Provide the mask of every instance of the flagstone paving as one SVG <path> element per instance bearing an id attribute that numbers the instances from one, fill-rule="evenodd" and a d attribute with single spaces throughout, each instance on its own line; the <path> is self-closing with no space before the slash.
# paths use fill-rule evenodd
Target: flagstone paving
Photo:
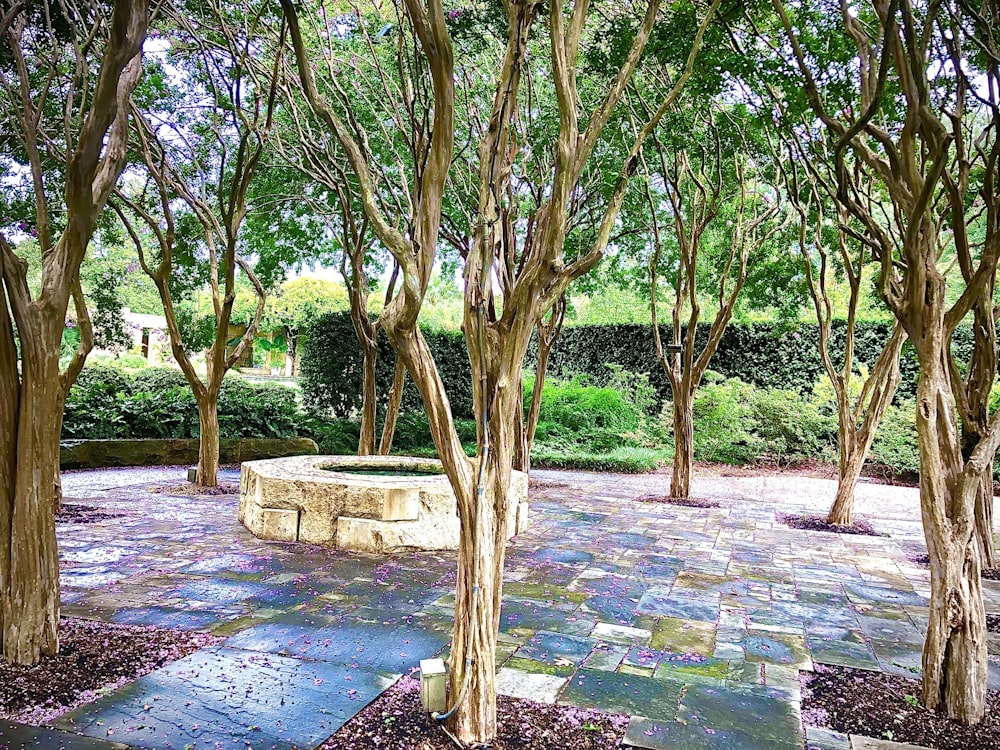
<path id="1" fill-rule="evenodd" d="M 498 658 L 502 693 L 632 715 L 624 744 L 646 749 L 803 749 L 798 671 L 831 663 L 917 677 L 926 615 L 928 573 L 909 558 L 924 551 L 915 489 L 863 484 L 858 491 L 858 508 L 885 537 L 837 535 L 792 530 L 775 522 L 776 513 L 820 512 L 833 494 L 833 482 L 787 475 L 701 477 L 694 482 L 694 495 L 718 501 L 720 508 L 704 509 L 636 502 L 636 496 L 662 490 L 666 477 L 538 471 L 533 474 L 531 528 L 510 544 Z M 213 631 L 228 638 L 59 718 L 54 729 L 0 727 L 0 747 L 49 732 L 67 747 L 111 747 L 93 739 L 151 748 L 314 748 L 421 658 L 447 654 L 453 603 L 454 558 L 448 553 L 415 553 L 378 557 L 256 540 L 237 523 L 235 497 L 184 497 L 150 492 L 151 487 L 184 478 L 182 469 L 158 468 L 80 472 L 64 474 L 64 494 L 124 515 L 92 524 L 59 524 L 65 615 Z M 850 748 L 845 736 L 810 729 L 808 747 Z M 1000 588 L 986 581 L 988 610 L 1000 609 Z"/>

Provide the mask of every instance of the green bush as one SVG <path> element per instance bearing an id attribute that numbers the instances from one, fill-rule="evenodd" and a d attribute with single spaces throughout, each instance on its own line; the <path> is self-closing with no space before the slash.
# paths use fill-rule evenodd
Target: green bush
<path id="1" fill-rule="evenodd" d="M 547 377 L 542 391 L 539 418 L 532 455 L 560 456 L 605 454 L 623 446 L 640 447 L 639 433 L 646 419 L 643 411 L 647 394 L 641 385 L 623 392 L 610 387 L 589 386 L 583 378 L 564 381 Z M 524 403 L 525 411 L 530 407 L 533 378 L 528 377 L 525 382 Z"/>
<path id="2" fill-rule="evenodd" d="M 712 368 L 722 374 L 765 389 L 782 389 L 808 393 L 824 371 L 817 349 L 818 325 L 810 324 L 735 323 L 729 325 L 712 360 Z M 549 373 L 556 378 L 569 379 L 579 375 L 587 376 L 595 385 L 606 385 L 611 377 L 607 363 L 617 364 L 629 372 L 647 372 L 658 402 L 669 400 L 671 395 L 668 381 L 657 359 L 650 325 L 619 324 L 578 326 L 564 328 L 550 354 Z M 865 321 L 857 325 L 855 336 L 855 355 L 859 365 L 873 366 L 892 330 L 890 323 Z M 916 357 L 911 344 L 904 344 L 901 362 L 902 381 L 899 390 L 899 401 L 913 396 L 918 372 Z M 964 324 L 955 330 L 951 348 L 961 362 L 968 358 L 972 344 L 972 328 Z M 846 324 L 835 320 L 831 336 L 831 351 L 836 358 L 843 351 Z M 696 349 L 700 351 L 708 335 L 709 323 L 701 323 L 696 330 Z M 534 343 L 527 354 L 526 365 L 534 361 L 537 352 Z M 670 326 L 662 326 L 664 341 L 671 338 Z"/>
<path id="3" fill-rule="evenodd" d="M 572 452 L 568 453 L 552 452 L 543 446 L 532 451 L 532 466 L 539 468 L 554 468 L 629 473 L 641 473 L 655 470 L 663 464 L 665 457 L 663 452 L 648 448 L 627 446 L 614 448 L 611 452 L 599 453 Z"/>
<path id="4" fill-rule="evenodd" d="M 181 372 L 170 368 L 148 368 L 132 374 L 105 364 L 92 364 L 85 367 L 67 396 L 62 433 L 64 438 L 93 439 L 191 438 L 199 435 L 199 422 L 196 402 L 189 385 Z M 298 434 L 300 415 L 295 390 L 278 383 L 251 383 L 232 373 L 224 380 L 219 399 L 218 410 L 221 438 L 257 437 L 262 438 L 286 438 Z"/>
<path id="5" fill-rule="evenodd" d="M 363 354 L 348 313 L 332 313 L 323 316 L 311 327 L 302 351 L 300 378 L 304 408 L 313 416 L 355 418 L 361 410 Z M 451 405 L 452 414 L 457 418 L 471 418 L 473 414 L 473 399 L 470 367 L 463 334 L 457 331 L 422 330 L 424 337 L 432 353 Z M 384 333 L 380 332 L 377 340 L 378 352 L 376 363 L 376 390 L 380 411 L 384 408 L 392 382 L 395 368 L 395 354 Z M 422 401 L 413 383 L 407 378 L 402 401 L 401 413 L 423 413 Z"/>
<path id="6" fill-rule="evenodd" d="M 188 386 L 149 391 L 134 391 L 121 399 L 122 418 L 124 422 L 124 432 L 116 437 L 135 439 L 153 438 L 168 439 L 197 437 L 199 423 L 196 403 L 192 392 Z"/>
<path id="7" fill-rule="evenodd" d="M 70 392 L 65 406 L 63 422 L 63 436 L 69 438 L 111 439 L 118 436 L 126 426 L 122 412 L 121 403 L 124 392 L 129 388 L 129 375 L 121 370 L 106 364 L 91 364 L 83 368 Z"/>
<path id="8" fill-rule="evenodd" d="M 357 452 L 360 434 L 360 425 L 356 422 L 347 419 L 325 418 L 306 415 L 300 418 L 298 426 L 298 434 L 312 439 L 318 444 L 320 454 L 333 455 L 349 455 Z"/>
<path id="9" fill-rule="evenodd" d="M 148 392 L 153 392 L 175 388 L 188 389 L 189 384 L 184 374 L 179 369 L 171 367 L 151 367 L 134 373 L 131 377 L 131 392 L 135 393 Z"/>
<path id="10" fill-rule="evenodd" d="M 716 373 L 708 372 L 703 384 L 696 394 L 693 406 L 694 426 L 694 456 L 699 460 L 722 463 L 741 464 L 753 461 L 765 450 L 763 442 L 752 430 L 753 413 L 750 405 L 754 395 L 754 387 L 735 378 L 725 379 Z M 669 403 L 664 406 L 664 427 L 672 431 L 672 407 Z"/>
<path id="11" fill-rule="evenodd" d="M 287 438 L 296 436 L 299 410 L 295 390 L 281 383 L 251 383 L 236 375 L 230 374 L 224 379 L 219 398 L 218 415 L 221 434 L 227 437 L 238 438 L 252 437 L 263 438 Z"/>
<path id="12" fill-rule="evenodd" d="M 877 430 L 869 455 L 869 460 L 882 464 L 897 474 L 919 472 L 919 451 L 915 420 L 916 406 L 915 401 L 911 399 L 897 406 L 893 405 L 888 408 Z"/>
<path id="13" fill-rule="evenodd" d="M 836 448 L 837 418 L 821 415 L 818 402 L 802 397 L 798 392 L 778 389 L 752 389 L 750 407 L 753 430 L 762 442 L 766 454 L 779 459 L 814 457 L 818 458 L 831 457 L 830 448 Z"/>

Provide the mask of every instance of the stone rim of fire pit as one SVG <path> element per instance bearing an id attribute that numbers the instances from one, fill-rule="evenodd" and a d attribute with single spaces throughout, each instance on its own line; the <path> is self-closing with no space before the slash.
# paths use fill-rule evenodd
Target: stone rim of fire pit
<path id="1" fill-rule="evenodd" d="M 459 527 L 455 499 L 440 460 L 400 456 L 322 456 L 310 455 L 242 463 L 239 521 L 258 537 L 288 542 L 297 541 L 357 551 L 381 553 L 411 550 L 458 549 Z M 527 527 L 527 474 L 513 471 L 508 524 L 512 536 Z M 337 469 L 367 469 L 378 471 L 428 472 L 419 476 L 347 473 Z"/>

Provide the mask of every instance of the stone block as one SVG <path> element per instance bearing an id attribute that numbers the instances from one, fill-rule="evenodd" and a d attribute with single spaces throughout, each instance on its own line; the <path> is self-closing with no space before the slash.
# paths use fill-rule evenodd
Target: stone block
<path id="1" fill-rule="evenodd" d="M 298 510 L 282 509 L 262 509 L 262 530 L 264 538 L 280 541 L 290 542 L 298 540 L 299 514 Z"/>
<path id="2" fill-rule="evenodd" d="M 383 497 L 383 506 L 380 520 L 387 521 L 400 521 L 417 520 L 420 507 L 420 491 L 416 488 L 394 488 L 385 490 Z"/>
<path id="3" fill-rule="evenodd" d="M 336 547 L 347 550 L 379 554 L 418 550 L 441 550 L 456 549 L 459 532 L 459 521 L 457 517 L 447 518 L 435 517 L 418 521 L 383 521 L 339 516 L 336 521 Z"/>

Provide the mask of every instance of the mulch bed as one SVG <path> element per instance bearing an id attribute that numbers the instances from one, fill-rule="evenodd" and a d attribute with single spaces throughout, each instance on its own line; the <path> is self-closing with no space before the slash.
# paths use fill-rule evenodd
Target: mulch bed
<path id="1" fill-rule="evenodd" d="M 719 508 L 720 504 L 716 501 L 694 498 L 676 498 L 665 495 L 647 494 L 636 498 L 637 502 L 667 504 L 684 507 L 699 508 Z"/>
<path id="2" fill-rule="evenodd" d="M 1000 634 L 1000 614 L 986 614 L 986 626 L 989 633 Z"/>
<path id="3" fill-rule="evenodd" d="M 981 570 L 981 577 L 985 579 L 992 580 L 1000 580 L 1000 568 L 986 568 Z"/>
<path id="4" fill-rule="evenodd" d="M 185 481 L 174 484 L 156 486 L 149 489 L 150 492 L 178 496 L 210 496 L 237 495 L 241 492 L 239 485 L 234 483 L 221 483 L 215 487 L 204 487 Z"/>
<path id="5" fill-rule="evenodd" d="M 741 465 L 722 464 L 707 462 L 696 462 L 696 468 L 713 471 L 724 477 L 735 477 L 758 476 L 763 472 L 823 479 L 837 479 L 838 472 L 836 464 L 815 459 L 782 459 L 762 457 L 756 461 Z M 860 481 L 872 484 L 914 487 L 919 486 L 919 476 L 912 472 L 896 472 L 889 467 L 869 460 L 863 468 Z"/>
<path id="6" fill-rule="evenodd" d="M 83 524 L 92 524 L 100 521 L 124 517 L 124 513 L 105 510 L 94 506 L 84 504 L 63 502 L 55 517 L 56 523 Z"/>
<path id="7" fill-rule="evenodd" d="M 553 705 L 500 696 L 498 700 L 498 737 L 490 747 L 494 750 L 607 750 L 619 748 L 628 723 L 627 716 Z M 456 744 L 438 724 L 423 713 L 420 701 L 418 680 L 405 676 L 321 745 L 320 750 L 455 750 Z"/>
<path id="8" fill-rule="evenodd" d="M 803 673 L 802 712 L 803 722 L 809 726 L 824 727 L 840 732 L 919 745 L 940 750 L 1000 750 L 1000 693 L 988 692 L 986 716 L 978 725 L 970 727 L 926 710 L 919 705 L 920 682 L 874 671 L 816 665 L 814 674 Z"/>
<path id="9" fill-rule="evenodd" d="M 546 490 L 565 489 L 571 487 L 572 485 L 566 482 L 552 480 L 529 478 L 529 489 L 538 490 Z"/>
<path id="10" fill-rule="evenodd" d="M 0 659 L 0 718 L 33 725 L 41 724 L 75 707 L 92 701 L 103 692 L 121 686 L 221 639 L 207 634 L 143 626 L 115 624 L 63 617 L 60 622 L 60 651 L 58 655 L 44 657 L 34 666 L 16 666 Z"/>
<path id="11" fill-rule="evenodd" d="M 867 520 L 857 518 L 851 526 L 844 525 L 830 524 L 823 518 L 818 516 L 787 514 L 777 514 L 776 521 L 795 529 L 833 533 L 885 537 L 889 535 L 877 532 Z"/>

